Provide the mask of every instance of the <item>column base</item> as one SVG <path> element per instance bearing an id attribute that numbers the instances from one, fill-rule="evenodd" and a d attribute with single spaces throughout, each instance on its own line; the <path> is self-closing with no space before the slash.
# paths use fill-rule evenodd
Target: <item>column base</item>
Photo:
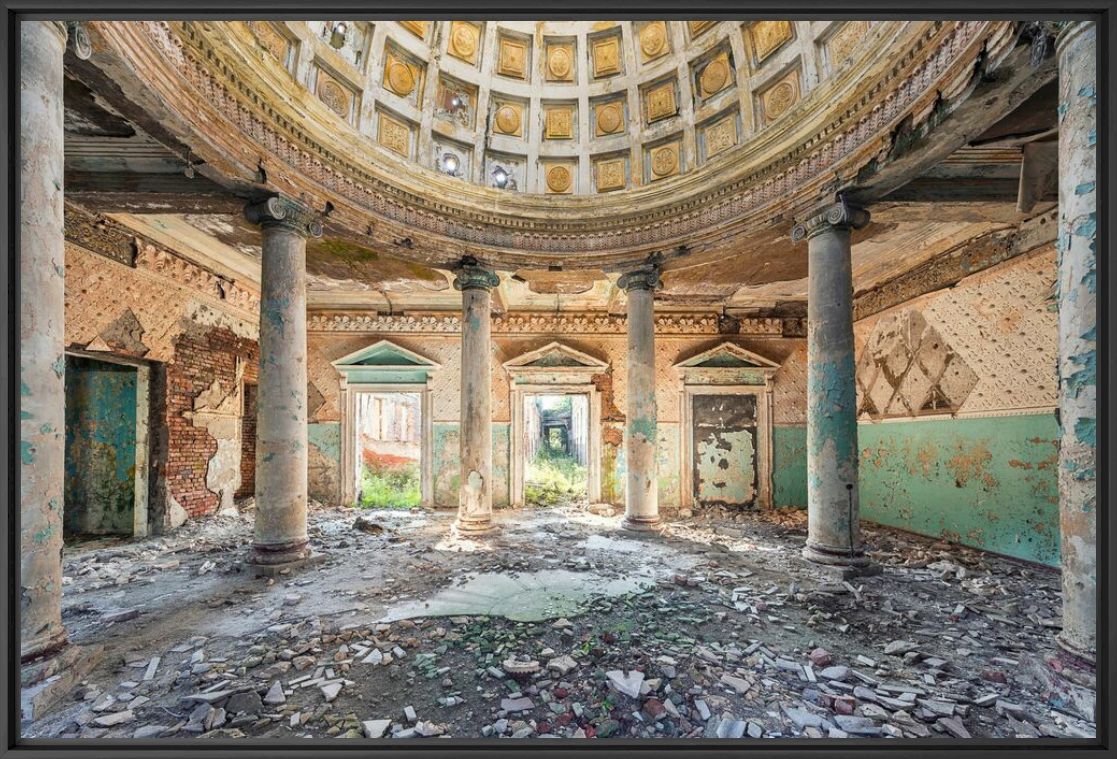
<path id="1" fill-rule="evenodd" d="M 259 575 L 274 576 L 287 571 L 299 569 L 320 563 L 325 560 L 325 555 L 312 553 L 308 541 L 304 540 L 299 542 L 277 545 L 268 545 L 254 544 L 248 558 L 245 562 L 245 566 Z"/>
<path id="2" fill-rule="evenodd" d="M 32 642 L 32 651 L 21 650 L 21 664 L 38 659 L 46 659 L 54 657 L 69 646 L 69 640 L 64 627 L 54 637 L 44 640 Z"/>
<path id="3" fill-rule="evenodd" d="M 664 526 L 662 520 L 659 516 L 651 517 L 646 517 L 630 516 L 626 515 L 621 523 L 621 528 L 625 530 L 636 532 L 658 532 L 662 530 Z"/>
<path id="4" fill-rule="evenodd" d="M 89 645 L 81 646 L 70 644 L 63 647 L 50 656 L 35 660 L 22 666 L 21 677 L 21 721 L 27 722 L 39 719 L 61 700 L 73 693 L 75 687 L 100 663 L 104 650 L 102 645 Z"/>
<path id="5" fill-rule="evenodd" d="M 454 523 L 454 530 L 459 534 L 472 536 L 475 535 L 481 535 L 493 532 L 497 528 L 491 519 L 479 520 L 464 520 L 460 518 Z"/>
<path id="6" fill-rule="evenodd" d="M 807 544 L 802 550 L 802 557 L 814 564 L 840 571 L 844 579 L 856 576 L 863 576 L 879 574 L 882 570 L 879 566 L 871 564 L 870 560 L 859 550 L 854 552 L 844 551 L 837 551 L 820 547 L 815 545 Z"/>
<path id="7" fill-rule="evenodd" d="M 1087 650 L 1079 647 L 1069 642 L 1064 638 L 1063 633 L 1056 634 L 1056 643 L 1061 650 L 1071 657 L 1074 662 L 1078 665 L 1088 667 L 1092 669 L 1096 667 L 1096 651 Z"/>

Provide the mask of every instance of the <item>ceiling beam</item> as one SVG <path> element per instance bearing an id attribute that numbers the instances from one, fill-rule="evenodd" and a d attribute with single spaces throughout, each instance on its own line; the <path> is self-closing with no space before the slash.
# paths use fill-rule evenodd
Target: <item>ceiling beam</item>
<path id="1" fill-rule="evenodd" d="M 66 171 L 64 190 L 66 198 L 98 213 L 167 214 L 223 214 L 240 216 L 246 201 L 201 175 L 190 178 L 181 173 L 166 174 L 123 172 L 94 172 Z"/>

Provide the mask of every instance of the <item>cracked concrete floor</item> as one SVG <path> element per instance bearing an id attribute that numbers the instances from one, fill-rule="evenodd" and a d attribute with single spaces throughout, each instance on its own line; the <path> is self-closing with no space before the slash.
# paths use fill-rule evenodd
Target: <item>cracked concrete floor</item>
<path id="1" fill-rule="evenodd" d="M 63 618 L 74 642 L 106 644 L 105 658 L 80 687 L 42 719 L 24 725 L 24 737 L 432 737 L 907 737 L 1093 737 L 1093 681 L 1057 654 L 1053 641 L 1059 618 L 1058 572 L 868 525 L 865 544 L 883 572 L 847 583 L 800 560 L 806 514 L 792 511 L 737 514 L 710 512 L 670 524 L 662 536 L 621 533 L 619 519 L 571 508 L 497 512 L 498 531 L 481 539 L 455 537 L 448 512 L 360 512 L 371 527 L 355 530 L 353 510 L 314 509 L 309 520 L 312 541 L 327 559 L 319 566 L 270 581 L 241 569 L 252 534 L 251 513 L 198 520 L 169 536 L 124 543 L 100 542 L 67 548 Z"/>

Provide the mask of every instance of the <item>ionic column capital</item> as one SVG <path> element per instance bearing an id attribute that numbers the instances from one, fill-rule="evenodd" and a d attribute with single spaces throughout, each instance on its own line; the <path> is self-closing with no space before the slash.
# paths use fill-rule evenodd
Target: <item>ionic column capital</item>
<path id="1" fill-rule="evenodd" d="M 845 230 L 862 228 L 868 224 L 870 216 L 867 211 L 844 200 L 839 201 L 824 208 L 814 215 L 793 227 L 791 235 L 792 241 L 796 243 L 835 229 Z"/>
<path id="2" fill-rule="evenodd" d="M 460 291 L 480 289 L 490 290 L 500 284 L 499 276 L 494 272 L 473 262 L 463 262 L 454 270 L 456 275 L 453 285 L 455 289 Z"/>
<path id="3" fill-rule="evenodd" d="M 1090 20 L 1078 20 L 1067 22 L 1055 22 L 1058 29 L 1055 41 L 1056 50 L 1060 52 L 1073 40 L 1077 38 L 1084 32 L 1094 27 L 1095 22 Z"/>
<path id="4" fill-rule="evenodd" d="M 91 57 L 93 52 L 91 40 L 85 23 L 78 21 L 54 22 L 63 26 L 63 37 L 78 59 L 87 60 Z"/>
<path id="5" fill-rule="evenodd" d="M 617 286 L 626 291 L 637 290 L 648 290 L 653 291 L 659 288 L 662 284 L 658 268 L 653 266 L 639 269 L 622 274 L 617 281 Z"/>
<path id="6" fill-rule="evenodd" d="M 303 203 L 284 196 L 275 195 L 249 204 L 244 209 L 245 216 L 249 222 L 259 225 L 264 229 L 279 228 L 296 233 L 304 238 L 311 237 L 321 237 L 322 231 L 321 214 Z"/>

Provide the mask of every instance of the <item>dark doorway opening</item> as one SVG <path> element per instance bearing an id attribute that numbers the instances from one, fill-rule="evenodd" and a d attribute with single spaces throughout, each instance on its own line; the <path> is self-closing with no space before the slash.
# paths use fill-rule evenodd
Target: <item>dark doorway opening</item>
<path id="1" fill-rule="evenodd" d="M 108 535 L 132 535 L 136 533 L 137 465 L 139 377 L 138 367 L 106 362 L 80 356 L 67 356 L 65 379 L 65 469 L 63 519 L 64 537 L 68 539 Z"/>

